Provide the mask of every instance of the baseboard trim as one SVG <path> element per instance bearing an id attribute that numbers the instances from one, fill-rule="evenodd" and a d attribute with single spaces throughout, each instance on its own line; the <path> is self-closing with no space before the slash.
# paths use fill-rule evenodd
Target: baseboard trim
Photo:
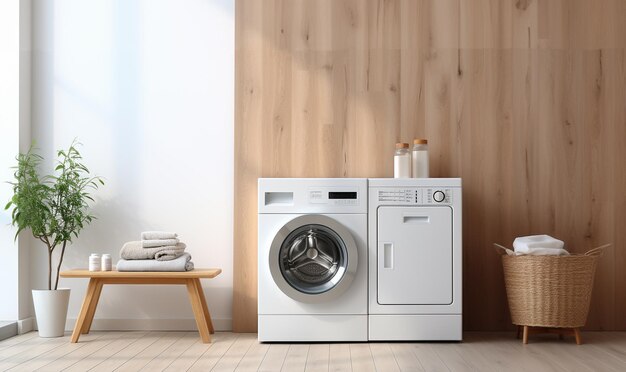
<path id="1" fill-rule="evenodd" d="M 35 326 L 35 319 L 34 317 L 31 317 L 20 320 L 17 321 L 17 332 L 18 334 L 22 334 L 30 332 L 36 329 Z"/>
<path id="2" fill-rule="evenodd" d="M 1 322 L 0 325 L 0 341 L 14 336 L 18 334 L 17 323 L 15 322 Z"/>
<path id="3" fill-rule="evenodd" d="M 192 318 L 186 319 L 100 319 L 97 318 L 93 320 L 91 329 L 95 331 L 135 331 L 139 330 L 146 331 L 197 331 L 196 320 Z M 212 319 L 214 327 L 216 331 L 232 331 L 232 319 L 227 318 L 223 319 Z M 76 319 L 67 319 L 66 326 L 66 330 L 72 330 L 76 322 Z"/>

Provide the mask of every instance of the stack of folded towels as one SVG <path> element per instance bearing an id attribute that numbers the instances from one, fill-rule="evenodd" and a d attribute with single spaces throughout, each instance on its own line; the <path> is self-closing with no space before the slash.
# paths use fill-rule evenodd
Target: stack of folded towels
<path id="1" fill-rule="evenodd" d="M 509 253 L 509 255 L 513 254 L 518 255 L 549 255 L 564 256 L 569 255 L 568 251 L 564 249 L 564 242 L 549 235 L 535 235 L 516 238 L 513 243 L 514 253 Z"/>
<path id="2" fill-rule="evenodd" d="M 178 239 L 178 235 L 172 232 L 156 231 L 148 231 L 141 234 L 141 241 L 133 241 L 125 243 L 120 252 L 121 259 L 117 262 L 117 271 L 176 271 L 180 272 L 193 270 L 194 265 L 191 261 L 191 255 L 185 252 L 186 245 Z"/>

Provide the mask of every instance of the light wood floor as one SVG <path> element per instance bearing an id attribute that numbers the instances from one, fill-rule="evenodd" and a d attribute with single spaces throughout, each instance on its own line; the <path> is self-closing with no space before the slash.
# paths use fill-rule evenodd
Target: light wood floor
<path id="1" fill-rule="evenodd" d="M 82 336 L 78 344 L 70 344 L 68 334 L 63 338 L 47 339 L 39 338 L 34 331 L 0 342 L 0 370 L 23 371 L 139 371 L 331 371 L 567 371 L 626 371 L 626 332 L 583 332 L 585 344 L 578 347 L 571 338 L 560 342 L 555 335 L 534 336 L 529 345 L 523 345 L 510 333 L 466 333 L 464 343 L 387 343 L 323 344 L 258 344 L 255 334 L 215 333 L 213 344 L 201 344 L 197 332 L 95 332 Z"/>

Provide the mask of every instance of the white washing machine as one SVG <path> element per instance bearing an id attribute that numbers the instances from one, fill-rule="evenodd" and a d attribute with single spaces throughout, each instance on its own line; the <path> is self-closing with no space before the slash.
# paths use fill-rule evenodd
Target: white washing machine
<path id="1" fill-rule="evenodd" d="M 462 206 L 461 179 L 455 178 L 446 179 L 427 178 L 423 179 L 369 179 L 369 340 L 462 340 Z"/>
<path id="2" fill-rule="evenodd" d="M 298 342 L 367 341 L 368 304 L 367 275 L 368 266 L 367 253 L 367 179 L 290 179 L 258 179 L 258 339 L 262 342 Z"/>

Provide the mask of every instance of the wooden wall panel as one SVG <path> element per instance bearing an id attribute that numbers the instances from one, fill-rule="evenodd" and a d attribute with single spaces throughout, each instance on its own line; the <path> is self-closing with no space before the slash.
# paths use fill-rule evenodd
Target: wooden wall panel
<path id="1" fill-rule="evenodd" d="M 256 189 L 258 177 L 391 177 L 394 143 L 418 137 L 429 138 L 432 177 L 463 177 L 464 189 L 464 300 L 465 328 L 472 330 L 502 330 L 510 327 L 500 262 L 492 247 L 493 241 L 510 245 L 515 236 L 545 232 L 563 238 L 571 251 L 580 252 L 609 241 L 614 244 L 599 263 L 588 327 L 592 329 L 626 330 L 626 70 L 626 1 L 616 0 L 236 0 L 235 257 L 234 330 L 256 331 Z"/>

